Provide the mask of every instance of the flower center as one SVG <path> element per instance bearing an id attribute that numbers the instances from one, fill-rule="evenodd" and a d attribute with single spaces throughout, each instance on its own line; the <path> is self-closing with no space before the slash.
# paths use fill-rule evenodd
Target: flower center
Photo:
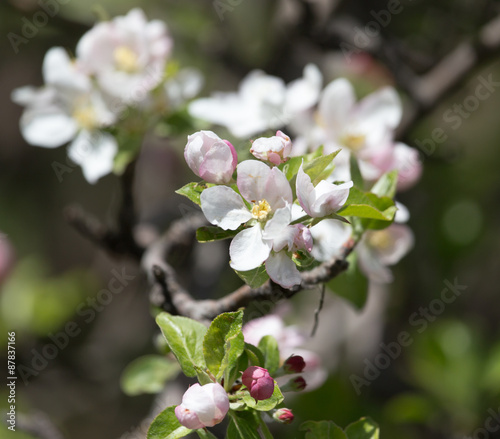
<path id="1" fill-rule="evenodd" d="M 126 46 L 119 46 L 114 50 L 113 57 L 115 64 L 117 69 L 123 71 L 127 73 L 132 73 L 138 70 L 138 58 L 135 52 Z"/>
<path id="2" fill-rule="evenodd" d="M 365 141 L 366 137 L 365 135 L 350 134 L 346 134 L 340 139 L 342 144 L 354 151 L 358 151 L 363 145 Z"/>
<path id="3" fill-rule="evenodd" d="M 94 108 L 90 105 L 85 105 L 77 108 L 73 112 L 72 116 L 76 121 L 80 128 L 88 130 L 92 130 L 97 125 L 96 114 Z"/>
<path id="4" fill-rule="evenodd" d="M 379 231 L 372 231 L 369 235 L 367 240 L 370 247 L 382 250 L 387 248 L 393 245 L 394 241 L 390 233 L 385 230 Z"/>
<path id="5" fill-rule="evenodd" d="M 263 199 L 258 202 L 258 203 L 253 205 L 251 212 L 253 217 L 259 221 L 264 221 L 268 218 L 267 217 L 271 210 L 271 208 L 267 200 Z"/>

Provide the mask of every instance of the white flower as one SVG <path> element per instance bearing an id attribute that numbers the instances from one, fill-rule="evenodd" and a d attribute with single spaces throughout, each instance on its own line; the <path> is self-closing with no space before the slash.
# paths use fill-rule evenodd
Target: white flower
<path id="1" fill-rule="evenodd" d="M 183 68 L 174 76 L 165 81 L 165 91 L 167 96 L 168 104 L 171 108 L 176 109 L 180 107 L 193 98 L 199 93 L 204 83 L 204 79 L 200 71 L 193 68 Z"/>
<path id="2" fill-rule="evenodd" d="M 287 124 L 294 117 L 313 106 L 317 101 L 321 87 L 321 75 L 316 66 L 308 65 L 304 70 L 304 77 L 291 83 L 287 87 L 281 79 L 257 70 L 251 72 L 241 82 L 237 93 L 218 93 L 209 98 L 195 100 L 189 106 L 189 111 L 192 116 L 227 127 L 234 136 L 241 138 L 246 138 L 269 129 L 275 129 Z"/>
<path id="3" fill-rule="evenodd" d="M 347 182 L 340 185 L 336 185 L 323 180 L 318 183 L 316 187 L 312 184 L 311 179 L 303 170 L 302 164 L 298 172 L 296 182 L 296 190 L 298 199 L 300 204 L 307 214 L 313 217 L 323 217 L 335 212 L 341 208 L 345 203 L 349 194 L 349 190 L 353 185 L 352 181 Z"/>
<path id="4" fill-rule="evenodd" d="M 200 197 L 202 210 L 209 222 L 224 229 L 235 230 L 242 224 L 247 223 L 248 227 L 239 232 L 233 239 L 230 246 L 231 267 L 238 271 L 248 271 L 258 267 L 265 262 L 267 271 L 271 279 L 287 289 L 300 282 L 300 275 L 294 263 L 286 253 L 301 248 L 307 249 L 310 243 L 305 232 L 299 227 L 289 225 L 292 220 L 292 192 L 286 176 L 276 167 L 272 168 L 261 162 L 254 160 L 246 160 L 237 166 L 237 186 L 241 196 L 228 186 L 216 186 L 204 190 Z M 244 201 L 251 205 L 249 209 Z"/>
<path id="5" fill-rule="evenodd" d="M 12 94 L 13 101 L 26 107 L 20 121 L 21 132 L 26 141 L 33 145 L 49 148 L 58 147 L 72 140 L 68 153 L 71 159 L 82 166 L 84 176 L 90 183 L 94 183 L 102 176 L 112 171 L 114 157 L 118 149 L 116 141 L 113 136 L 100 130 L 115 122 L 117 116 L 110 111 L 103 97 L 92 85 L 90 79 L 83 74 L 78 63 L 72 61 L 64 50 L 56 47 L 49 50 L 44 59 L 43 74 L 46 86 L 40 89 L 25 87 L 14 90 Z"/>
<path id="6" fill-rule="evenodd" d="M 99 23 L 81 37 L 76 49 L 76 54 L 85 72 L 95 76 L 100 86 L 104 91 L 126 103 L 139 103 L 145 100 L 152 89 L 159 85 L 163 78 L 166 61 L 171 51 L 173 43 L 167 32 L 166 25 L 158 19 L 148 22 L 144 13 L 141 9 L 136 8 L 129 11 L 127 15 L 117 17 L 110 21 Z"/>

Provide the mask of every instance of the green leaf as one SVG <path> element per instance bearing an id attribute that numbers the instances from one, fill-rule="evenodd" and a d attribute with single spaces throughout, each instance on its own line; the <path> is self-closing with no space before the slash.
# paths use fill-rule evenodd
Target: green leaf
<path id="1" fill-rule="evenodd" d="M 348 300 L 358 309 L 362 309 L 366 302 L 368 294 L 368 280 L 364 274 L 361 271 L 357 262 L 357 253 L 351 253 L 347 258 L 349 265 L 347 270 L 327 283 L 328 288 L 338 295 Z"/>
<path id="2" fill-rule="evenodd" d="M 160 413 L 153 421 L 148 430 L 147 439 L 176 439 L 184 437 L 194 431 L 183 426 L 182 426 L 175 415 L 175 406 L 170 406 Z"/>
<path id="3" fill-rule="evenodd" d="M 300 431 L 306 431 L 305 439 L 348 439 L 346 435 L 341 428 L 337 426 L 334 422 L 330 421 L 307 421 L 302 423 L 300 427 Z"/>
<path id="4" fill-rule="evenodd" d="M 194 364 L 202 369 L 206 368 L 203 352 L 203 339 L 208 329 L 202 324 L 194 320 L 185 317 L 177 316 L 173 316 L 165 312 L 157 316 L 156 321 L 166 339 L 169 346 L 176 357 L 185 375 L 189 377 L 195 377 L 197 374 Z"/>
<path id="5" fill-rule="evenodd" d="M 354 184 L 354 186 L 362 190 L 363 190 L 364 186 L 364 181 L 360 170 L 358 161 L 355 155 L 351 153 L 350 158 L 350 170 L 351 178 Z"/>
<path id="6" fill-rule="evenodd" d="M 264 367 L 265 361 L 264 356 L 260 349 L 251 344 L 245 343 L 245 350 L 248 356 L 249 361 L 251 365 L 255 366 Z"/>
<path id="7" fill-rule="evenodd" d="M 225 230 L 215 226 L 204 226 L 197 229 L 196 233 L 196 237 L 199 242 L 210 242 L 218 240 L 222 240 L 232 238 L 239 233 L 240 229 L 234 230 Z"/>
<path id="8" fill-rule="evenodd" d="M 374 185 L 371 190 L 371 192 L 380 197 L 385 197 L 394 198 L 397 188 L 398 174 L 397 170 L 396 170 L 383 174 L 379 179 Z"/>
<path id="9" fill-rule="evenodd" d="M 291 180 L 297 173 L 304 158 L 303 156 L 298 156 L 290 158 L 286 163 L 285 163 L 279 166 L 279 167 L 285 175 L 288 180 Z"/>
<path id="10" fill-rule="evenodd" d="M 232 412 L 231 420 L 228 427 L 226 435 L 226 439 L 261 439 L 261 438 L 258 432 L 258 428 L 259 426 L 251 416 L 249 416 L 244 412 Z"/>
<path id="11" fill-rule="evenodd" d="M 306 174 L 310 177 L 313 184 L 315 186 L 322 180 L 326 178 L 331 174 L 333 170 L 333 166 L 332 164 L 333 160 L 340 151 L 340 149 L 325 156 L 321 156 L 312 160 L 311 162 L 304 164 L 303 169 Z"/>
<path id="12" fill-rule="evenodd" d="M 388 226 L 393 221 L 395 213 L 397 209 L 394 204 L 393 200 L 387 197 L 379 197 L 375 194 L 363 192 L 355 187 L 352 187 L 349 192 L 349 196 L 344 207 L 337 211 L 337 214 L 343 216 L 353 216 L 361 218 L 373 219 L 386 222 Z"/>
<path id="13" fill-rule="evenodd" d="M 274 380 L 274 389 L 273 393 L 271 397 L 265 400 L 256 401 L 250 394 L 246 394 L 242 399 L 248 407 L 260 411 L 268 411 L 274 408 L 284 400 L 283 394 L 279 388 L 278 384 Z"/>
<path id="14" fill-rule="evenodd" d="M 349 425 L 345 430 L 348 439 L 379 439 L 379 427 L 370 417 L 365 417 Z"/>
<path id="15" fill-rule="evenodd" d="M 268 335 L 261 338 L 258 348 L 264 356 L 264 368 L 268 370 L 271 375 L 279 368 L 280 362 L 280 355 L 277 341 L 272 335 Z"/>
<path id="16" fill-rule="evenodd" d="M 207 367 L 218 380 L 222 377 L 225 370 L 229 365 L 237 363 L 238 358 L 244 352 L 244 339 L 241 331 L 243 315 L 243 310 L 237 312 L 225 313 L 221 314 L 213 320 L 204 338 L 203 345 L 203 351 Z"/>
<path id="17" fill-rule="evenodd" d="M 127 395 L 132 396 L 144 393 L 157 393 L 164 389 L 166 381 L 175 377 L 178 373 L 180 369 L 179 365 L 175 362 L 168 360 L 166 357 L 157 355 L 147 355 L 138 358 L 131 362 L 126 368 L 122 374 L 121 379 L 121 386 L 123 390 Z"/>
<path id="18" fill-rule="evenodd" d="M 261 266 L 249 271 L 240 271 L 234 270 L 237 275 L 248 285 L 252 288 L 257 288 L 263 285 L 269 278 L 264 265 Z"/>
<path id="19" fill-rule="evenodd" d="M 201 193 L 209 187 L 211 187 L 215 185 L 203 182 L 192 182 L 187 184 L 181 188 L 175 191 L 177 194 L 182 195 L 186 197 L 198 205 L 201 205 L 200 198 Z"/>

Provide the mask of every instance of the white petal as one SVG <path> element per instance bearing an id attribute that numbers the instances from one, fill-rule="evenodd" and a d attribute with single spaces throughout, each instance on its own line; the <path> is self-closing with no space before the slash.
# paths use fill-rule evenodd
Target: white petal
<path id="1" fill-rule="evenodd" d="M 268 201 L 273 212 L 280 208 L 292 203 L 293 199 L 292 191 L 289 183 L 283 172 L 274 166 L 268 176 L 263 195 Z"/>
<path id="2" fill-rule="evenodd" d="M 400 202 L 396 201 L 395 204 L 397 208 L 397 209 L 394 220 L 397 223 L 401 223 L 399 224 L 405 223 L 409 220 L 410 216 L 410 214 L 408 208 Z"/>
<path id="3" fill-rule="evenodd" d="M 355 119 L 365 128 L 364 131 L 368 131 L 378 126 L 385 126 L 394 130 L 399 125 L 402 115 L 402 105 L 398 95 L 392 87 L 386 87 L 369 95 L 360 101 L 355 111 Z"/>
<path id="4" fill-rule="evenodd" d="M 392 245 L 386 248 L 378 250 L 378 254 L 382 263 L 385 265 L 393 265 L 400 261 L 410 250 L 414 244 L 414 236 L 412 230 L 407 225 L 401 224 L 393 224 L 382 232 L 388 233 L 390 237 Z"/>
<path id="5" fill-rule="evenodd" d="M 300 274 L 295 264 L 287 255 L 284 251 L 279 251 L 281 252 L 271 254 L 266 262 L 266 270 L 271 279 L 276 283 L 285 288 L 291 288 L 292 286 L 300 284 L 301 280 Z"/>
<path id="6" fill-rule="evenodd" d="M 347 79 L 340 78 L 331 82 L 323 91 L 319 104 L 318 111 L 322 122 L 329 131 L 339 131 L 346 126 L 349 119 L 356 100 L 354 90 L 351 84 Z"/>
<path id="7" fill-rule="evenodd" d="M 72 139 L 75 135 L 77 131 L 77 125 L 75 121 L 61 109 L 53 107 L 46 108 L 28 109 L 23 113 L 20 122 L 21 132 L 26 141 L 33 145 L 51 148 L 60 146 Z"/>
<path id="8" fill-rule="evenodd" d="M 288 206 L 277 210 L 272 219 L 267 222 L 263 234 L 264 239 L 273 241 L 273 249 L 276 251 L 280 251 L 286 246 L 290 249 L 292 248 L 294 240 L 294 227 L 288 227 L 291 220 L 291 208 L 289 204 Z"/>
<path id="9" fill-rule="evenodd" d="M 264 242 L 262 235 L 262 230 L 260 224 L 258 224 L 248 229 L 246 229 L 237 234 L 230 244 L 230 254 L 231 260 L 230 264 L 232 268 L 238 271 L 248 271 L 260 266 L 269 256 L 271 245 L 269 242 Z"/>
<path id="10" fill-rule="evenodd" d="M 326 180 L 322 180 L 315 188 L 315 195 L 316 199 L 314 202 L 313 207 L 314 213 L 318 216 L 325 216 L 337 211 L 344 205 L 348 197 L 350 188 L 354 185 L 352 181 L 347 182 L 340 185 L 336 185 L 328 182 Z"/>
<path id="11" fill-rule="evenodd" d="M 269 177 L 271 173 L 271 170 L 269 166 L 257 160 L 247 160 L 240 163 L 237 167 L 237 185 L 241 194 L 248 202 L 253 203 L 259 202 L 260 200 L 267 199 L 266 186 Z"/>
<path id="12" fill-rule="evenodd" d="M 99 178 L 112 172 L 114 163 L 114 159 L 118 150 L 118 146 L 116 140 L 111 134 L 97 131 L 91 132 L 83 130 L 75 139 L 71 144 L 68 150 L 68 155 L 70 159 L 81 166 L 85 178 L 89 183 L 94 184 Z"/>
<path id="13" fill-rule="evenodd" d="M 351 236 L 352 230 L 351 226 L 340 221 L 332 219 L 326 219 L 314 226 L 310 230 L 314 240 L 314 245 L 311 253 L 314 258 L 320 261 L 327 261 L 335 257 L 339 256 L 343 246 Z"/>
<path id="14" fill-rule="evenodd" d="M 77 69 L 65 50 L 61 47 L 54 47 L 49 50 L 45 56 L 42 67 L 44 80 L 48 84 L 56 86 L 75 88 L 84 91 L 90 90 L 91 86 L 90 79 L 85 75 L 77 70 Z"/>
<path id="15" fill-rule="evenodd" d="M 360 268 L 367 277 L 372 281 L 378 283 L 388 283 L 392 282 L 393 278 L 391 270 L 384 265 L 377 254 L 363 243 L 359 243 L 357 251 L 358 255 L 358 261 Z"/>
<path id="16" fill-rule="evenodd" d="M 312 107 L 317 103 L 321 89 L 322 83 L 322 76 L 317 66 L 313 64 L 308 64 L 304 69 L 304 73 L 303 78 L 293 81 L 287 86 L 286 99 L 285 105 L 286 111 L 292 114 L 304 111 Z"/>
<path id="17" fill-rule="evenodd" d="M 235 230 L 243 223 L 247 222 L 252 216 L 241 197 L 233 190 L 226 186 L 215 186 L 204 190 L 200 197 L 202 211 L 210 223 L 217 225 L 225 230 Z"/>

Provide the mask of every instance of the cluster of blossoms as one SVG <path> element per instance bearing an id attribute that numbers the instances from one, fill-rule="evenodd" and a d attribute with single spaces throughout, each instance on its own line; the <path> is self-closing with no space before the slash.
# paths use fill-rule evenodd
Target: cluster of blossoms
<path id="1" fill-rule="evenodd" d="M 200 131 L 188 137 L 185 153 L 186 161 L 195 174 L 204 178 L 206 182 L 215 184 L 202 191 L 200 198 L 201 208 L 208 221 L 224 230 L 238 231 L 230 245 L 230 265 L 234 270 L 244 272 L 259 268 L 264 262 L 269 278 L 287 289 L 301 282 L 300 274 L 292 256 L 299 251 L 312 252 L 312 236 L 309 228 L 297 220 L 304 218 L 323 218 L 338 211 L 347 200 L 352 181 L 337 185 L 322 179 L 315 187 L 301 164 L 298 170 L 295 186 L 298 204 L 294 204 L 292 187 L 284 172 L 277 166 L 287 161 L 292 148 L 290 138 L 279 130 L 275 136 L 256 139 L 252 145 L 251 151 L 258 160 L 245 160 L 238 164 L 235 150 L 230 142 L 220 139 L 214 132 Z M 233 179 L 234 170 L 237 174 L 235 187 Z"/>
<path id="2" fill-rule="evenodd" d="M 180 71 L 175 77 L 166 78 L 165 70 L 172 51 L 173 43 L 165 24 L 158 20 L 148 21 L 141 9 L 133 9 L 127 15 L 117 17 L 112 20 L 99 23 L 82 36 L 76 47 L 76 58 L 71 58 L 63 47 L 56 47 L 49 50 L 44 59 L 42 72 L 45 85 L 38 89 L 28 86 L 13 90 L 12 99 L 17 103 L 26 107 L 20 122 L 22 135 L 29 144 L 53 149 L 71 141 L 67 155 L 72 161 L 81 166 L 86 180 L 93 183 L 113 170 L 114 160 L 120 147 L 113 133 L 113 127 L 128 116 L 127 108 L 138 107 L 142 113 L 182 104 L 183 100 L 194 96 L 200 88 L 200 77 L 191 70 Z"/>

